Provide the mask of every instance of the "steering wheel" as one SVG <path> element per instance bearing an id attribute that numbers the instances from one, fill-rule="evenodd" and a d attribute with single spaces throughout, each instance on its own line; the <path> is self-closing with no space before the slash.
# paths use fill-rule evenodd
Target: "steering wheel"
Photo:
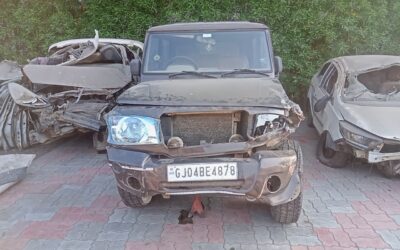
<path id="1" fill-rule="evenodd" d="M 185 61 L 190 63 L 189 64 L 193 66 L 196 71 L 198 68 L 197 64 L 190 58 L 185 56 L 176 56 L 174 57 L 170 60 L 167 63 L 167 67 L 174 63 L 175 62 L 179 60 Z"/>

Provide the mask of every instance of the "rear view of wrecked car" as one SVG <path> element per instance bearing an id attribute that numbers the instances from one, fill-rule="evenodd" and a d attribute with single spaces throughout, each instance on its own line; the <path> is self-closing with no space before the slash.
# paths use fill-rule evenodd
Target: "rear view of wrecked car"
<path id="1" fill-rule="evenodd" d="M 104 114 L 112 108 L 116 97 L 127 88 L 138 80 L 132 77 L 130 66 L 131 60 L 138 59 L 142 49 L 142 43 L 133 40 L 113 39 L 100 39 L 96 30 L 96 36 L 92 39 L 79 39 L 64 41 L 51 45 L 49 49 L 51 56 L 34 58 L 29 64 L 22 67 L 12 62 L 4 61 L 0 63 L 0 149 L 7 150 L 15 148 L 22 149 L 40 143 L 45 143 L 61 137 L 78 131 L 87 132 L 94 132 L 94 145 L 98 150 L 105 149 L 105 136 L 106 124 L 103 118 Z"/>
<path id="2" fill-rule="evenodd" d="M 147 34 L 142 65 L 138 61 L 135 74 L 140 75 L 141 82 L 127 90 L 117 98 L 117 107 L 107 114 L 108 132 L 108 158 L 117 180 L 119 193 L 125 204 L 132 207 L 141 207 L 150 203 L 153 196 L 161 194 L 165 198 L 176 195 L 213 194 L 241 196 L 251 201 L 259 201 L 272 206 L 272 215 L 278 222 L 289 223 L 296 222 L 301 212 L 302 196 L 302 158 L 300 146 L 288 137 L 298 126 L 303 117 L 300 107 L 289 100 L 277 76 L 282 68 L 279 58 L 273 56 L 269 32 L 266 25 L 244 22 L 194 23 L 165 25 L 151 28 Z"/>
<path id="3" fill-rule="evenodd" d="M 400 57 L 394 56 L 349 56 L 332 59 L 323 66 L 319 73 L 314 76 L 308 93 L 311 115 L 310 121 L 321 135 L 317 152 L 317 156 L 321 162 L 331 167 L 345 167 L 350 155 L 363 159 L 370 163 L 375 163 L 385 176 L 390 177 L 400 174 L 400 131 L 398 125 L 400 121 Z"/>

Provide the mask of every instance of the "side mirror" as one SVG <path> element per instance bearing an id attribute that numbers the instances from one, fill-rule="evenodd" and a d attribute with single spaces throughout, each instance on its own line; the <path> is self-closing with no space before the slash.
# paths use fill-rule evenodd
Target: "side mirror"
<path id="1" fill-rule="evenodd" d="M 141 76 L 140 75 L 141 67 L 141 63 L 140 59 L 132 59 L 130 62 L 130 68 L 132 76 L 137 77 Z"/>
<path id="2" fill-rule="evenodd" d="M 319 112 L 323 110 L 326 106 L 328 102 L 331 98 L 333 96 L 329 95 L 327 95 L 323 97 L 316 102 L 314 106 L 314 110 L 315 112 Z"/>
<path id="3" fill-rule="evenodd" d="M 283 65 L 281 57 L 277 56 L 274 57 L 274 62 L 275 72 L 276 70 L 275 74 L 278 75 L 283 71 Z"/>

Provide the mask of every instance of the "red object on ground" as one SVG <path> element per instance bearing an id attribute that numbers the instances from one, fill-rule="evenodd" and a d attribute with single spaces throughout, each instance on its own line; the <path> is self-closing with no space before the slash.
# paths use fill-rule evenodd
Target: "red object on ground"
<path id="1" fill-rule="evenodd" d="M 201 199 L 200 195 L 196 195 L 193 201 L 192 205 L 191 212 L 193 215 L 197 213 L 200 217 L 201 216 L 204 214 L 204 210 L 205 208 L 201 200 Z"/>

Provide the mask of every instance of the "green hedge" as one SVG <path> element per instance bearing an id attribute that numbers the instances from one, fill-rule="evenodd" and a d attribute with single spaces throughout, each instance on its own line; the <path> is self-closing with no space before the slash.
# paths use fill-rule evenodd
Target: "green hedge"
<path id="1" fill-rule="evenodd" d="M 400 1 L 392 0 L 306 0 L 302 1 L 290 0 L 216 0 L 212 1 L 196 0 L 171 0 L 167 1 L 157 0 L 55 0 L 51 1 L 39 0 L 0 0 L 0 43 L 0 59 L 11 59 L 24 63 L 29 58 L 45 54 L 49 44 L 63 39 L 93 36 L 93 30 L 98 29 L 101 37 L 112 37 L 142 39 L 147 29 L 154 25 L 176 22 L 192 21 L 246 20 L 266 23 L 272 31 L 275 53 L 283 58 L 284 66 L 283 82 L 289 94 L 296 99 L 303 97 L 311 77 L 322 62 L 330 58 L 342 55 L 379 53 L 388 54 L 398 54 L 400 37 Z"/>

